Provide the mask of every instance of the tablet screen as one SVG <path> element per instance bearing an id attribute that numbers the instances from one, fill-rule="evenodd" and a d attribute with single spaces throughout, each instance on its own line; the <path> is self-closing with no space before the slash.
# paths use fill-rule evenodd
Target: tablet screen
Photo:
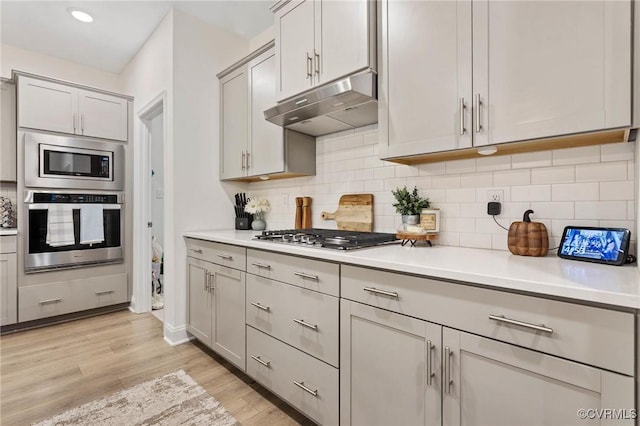
<path id="1" fill-rule="evenodd" d="M 582 228 L 566 227 L 563 236 L 559 252 L 559 256 L 569 258 L 599 262 L 605 263 L 620 264 L 624 262 L 628 248 L 629 238 L 629 231 L 625 229 L 601 228 Z"/>

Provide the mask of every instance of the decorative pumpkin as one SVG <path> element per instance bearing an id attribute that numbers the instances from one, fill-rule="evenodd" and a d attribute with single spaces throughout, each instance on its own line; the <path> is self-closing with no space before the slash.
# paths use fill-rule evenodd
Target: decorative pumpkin
<path id="1" fill-rule="evenodd" d="M 541 257 L 547 255 L 549 247 L 548 238 L 548 234 L 545 224 L 538 222 L 532 222 L 529 215 L 535 212 L 532 210 L 528 210 L 524 213 L 522 222 L 513 222 L 510 226 L 508 233 L 508 247 L 510 252 L 516 255 Z"/>

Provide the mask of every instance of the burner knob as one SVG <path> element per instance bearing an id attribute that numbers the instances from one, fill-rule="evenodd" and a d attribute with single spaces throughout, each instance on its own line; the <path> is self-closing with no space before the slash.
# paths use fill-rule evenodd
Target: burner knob
<path id="1" fill-rule="evenodd" d="M 282 241 L 285 242 L 291 242 L 293 239 L 294 238 L 292 234 L 283 234 L 282 237 Z"/>
<path id="2" fill-rule="evenodd" d="M 310 245 L 314 245 L 316 242 L 316 237 L 312 235 L 310 235 L 306 237 L 306 244 Z"/>

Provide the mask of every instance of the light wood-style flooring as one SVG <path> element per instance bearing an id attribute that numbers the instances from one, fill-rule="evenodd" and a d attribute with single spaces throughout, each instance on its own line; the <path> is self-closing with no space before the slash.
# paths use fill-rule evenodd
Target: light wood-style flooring
<path id="1" fill-rule="evenodd" d="M 7 335 L 0 336 L 0 424 L 4 426 L 15 425 L 27 425 L 153 378 L 182 369 L 219 401 L 242 425 L 282 425 L 313 424 L 306 418 L 281 401 L 250 378 L 199 343 L 188 343 L 172 347 L 163 340 L 162 323 L 151 314 L 133 314 L 127 310 L 109 314 Z"/>

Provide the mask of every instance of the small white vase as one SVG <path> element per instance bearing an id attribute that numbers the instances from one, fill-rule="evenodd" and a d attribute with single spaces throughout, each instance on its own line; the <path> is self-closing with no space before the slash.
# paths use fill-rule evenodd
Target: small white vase
<path id="1" fill-rule="evenodd" d="M 266 224 L 264 220 L 263 220 L 261 216 L 255 216 L 252 222 L 251 223 L 251 228 L 256 231 L 263 230 L 266 228 Z"/>

